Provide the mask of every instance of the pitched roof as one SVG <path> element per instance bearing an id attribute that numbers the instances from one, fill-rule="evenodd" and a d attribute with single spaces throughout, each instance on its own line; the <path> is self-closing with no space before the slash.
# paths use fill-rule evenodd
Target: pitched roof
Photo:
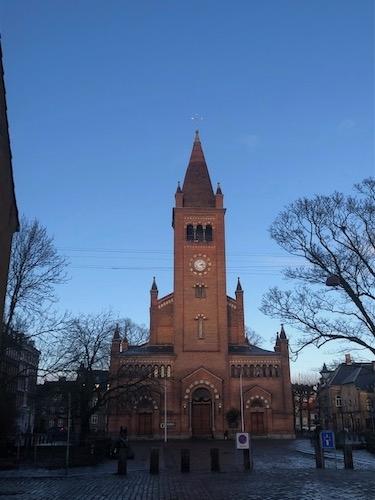
<path id="1" fill-rule="evenodd" d="M 157 345 L 144 344 L 140 345 L 129 345 L 128 349 L 124 350 L 120 355 L 127 356 L 142 356 L 166 354 L 174 354 L 174 350 L 173 345 Z"/>
<path id="2" fill-rule="evenodd" d="M 279 353 L 273 351 L 269 351 L 253 345 L 229 345 L 228 349 L 228 353 L 231 354 L 239 354 L 247 356 L 279 356 Z"/>
<path id="3" fill-rule="evenodd" d="M 186 207 L 215 207 L 215 198 L 208 170 L 201 144 L 198 131 L 197 130 L 190 159 L 186 172 L 182 189 L 183 193 L 183 205 Z"/>
<path id="4" fill-rule="evenodd" d="M 330 385 L 336 385 L 353 384 L 357 387 L 365 390 L 375 386 L 375 374 L 371 363 L 358 363 L 344 364 L 344 363 L 339 365 L 329 378 L 327 382 Z"/>

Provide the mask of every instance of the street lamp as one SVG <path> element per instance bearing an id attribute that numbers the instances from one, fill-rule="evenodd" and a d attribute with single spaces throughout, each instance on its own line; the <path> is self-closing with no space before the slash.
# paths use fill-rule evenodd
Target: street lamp
<path id="1" fill-rule="evenodd" d="M 244 417 L 243 398 L 243 384 L 242 380 L 243 374 L 243 365 L 241 365 L 240 378 L 240 401 L 241 419 L 241 432 L 244 432 Z"/>

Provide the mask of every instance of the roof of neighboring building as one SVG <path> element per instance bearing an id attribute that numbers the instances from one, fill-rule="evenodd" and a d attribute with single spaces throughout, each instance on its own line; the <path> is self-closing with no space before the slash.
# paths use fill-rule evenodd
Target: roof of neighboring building
<path id="1" fill-rule="evenodd" d="M 366 390 L 375 386 L 375 372 L 371 363 L 355 363 L 347 364 L 343 363 L 336 368 L 329 377 L 325 383 L 331 386 L 336 385 L 353 384 L 358 388 Z"/>
<path id="2" fill-rule="evenodd" d="M 253 345 L 229 345 L 228 350 L 229 354 L 239 354 L 247 356 L 279 356 L 280 354 L 276 352 L 272 351 L 269 351 Z"/>

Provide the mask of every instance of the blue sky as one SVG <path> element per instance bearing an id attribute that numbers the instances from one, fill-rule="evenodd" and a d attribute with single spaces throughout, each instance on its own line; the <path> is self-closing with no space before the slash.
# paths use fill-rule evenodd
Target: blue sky
<path id="1" fill-rule="evenodd" d="M 55 238 L 57 247 L 70 258 L 70 282 L 59 289 L 59 307 L 77 312 L 92 312 L 109 308 L 140 323 L 148 323 L 149 287 L 155 274 L 161 296 L 172 291 L 172 244 L 171 213 L 177 181 L 183 179 L 196 127 L 200 129 L 203 146 L 213 183 L 220 182 L 225 195 L 228 281 L 228 293 L 232 295 L 238 275 L 245 291 L 246 322 L 264 337 L 267 349 L 279 324 L 259 313 L 261 297 L 269 286 L 280 284 L 280 270 L 289 258 L 269 239 L 268 226 L 284 206 L 298 197 L 340 190 L 349 193 L 354 183 L 374 173 L 374 6 L 371 0 L 334 0 L 180 1 L 1 1 L 0 20 L 17 199 L 21 213 L 38 218 Z M 306 372 L 337 356 L 334 344 L 324 353 L 310 348 L 292 366 L 293 373 Z"/>

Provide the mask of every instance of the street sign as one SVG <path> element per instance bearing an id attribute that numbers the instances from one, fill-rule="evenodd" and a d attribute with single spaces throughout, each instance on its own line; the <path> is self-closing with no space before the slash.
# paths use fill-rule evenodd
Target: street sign
<path id="1" fill-rule="evenodd" d="M 334 432 L 332 431 L 321 431 L 320 433 L 320 437 L 321 447 L 324 449 L 335 449 L 335 439 Z"/>
<path id="2" fill-rule="evenodd" d="M 175 423 L 173 422 L 167 422 L 167 428 L 172 427 L 176 426 L 175 425 Z M 165 428 L 165 424 L 164 422 L 160 424 L 160 428 L 164 429 Z"/>
<path id="3" fill-rule="evenodd" d="M 249 449 L 249 434 L 244 432 L 240 432 L 242 433 L 236 433 L 236 448 L 239 449 Z"/>

